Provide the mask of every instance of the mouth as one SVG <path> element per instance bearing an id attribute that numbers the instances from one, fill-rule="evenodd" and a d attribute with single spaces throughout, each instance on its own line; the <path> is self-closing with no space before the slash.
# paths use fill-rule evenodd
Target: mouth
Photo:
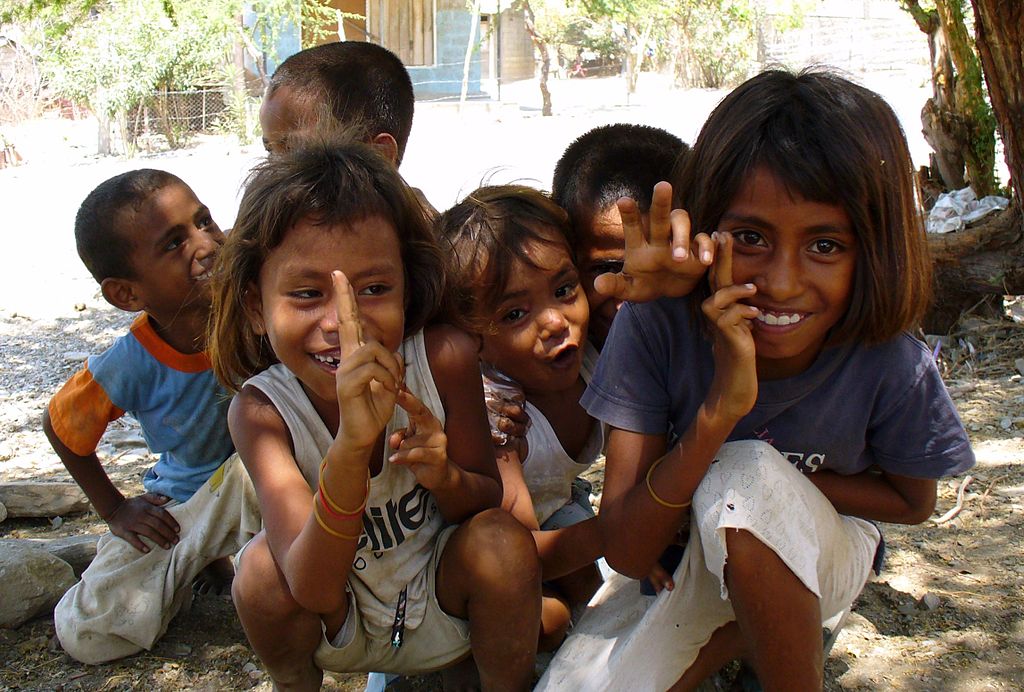
<path id="1" fill-rule="evenodd" d="M 564 346 L 554 357 L 547 360 L 549 365 L 557 369 L 568 369 L 576 365 L 578 362 L 579 347 L 574 344 Z"/>
<path id="2" fill-rule="evenodd" d="M 332 373 L 335 371 L 340 364 L 340 354 L 335 351 L 330 352 L 310 354 L 311 358 L 316 362 L 324 369 Z"/>
<path id="3" fill-rule="evenodd" d="M 201 260 L 197 260 L 195 261 L 203 271 L 201 273 L 193 275 L 192 280 L 196 283 L 208 281 L 213 277 L 213 268 L 215 260 L 215 256 L 211 255 Z"/>
<path id="4" fill-rule="evenodd" d="M 773 310 L 760 309 L 759 313 L 756 318 L 758 322 L 764 325 L 774 327 L 783 327 L 798 324 L 808 317 L 810 313 L 771 311 Z"/>

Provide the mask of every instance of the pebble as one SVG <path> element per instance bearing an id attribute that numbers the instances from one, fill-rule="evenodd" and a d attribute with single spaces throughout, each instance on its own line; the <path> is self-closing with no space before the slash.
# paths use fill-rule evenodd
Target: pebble
<path id="1" fill-rule="evenodd" d="M 934 593 L 928 592 L 919 600 L 918 607 L 922 610 L 933 611 L 939 607 L 941 603 L 940 597 Z"/>
<path id="2" fill-rule="evenodd" d="M 68 351 L 63 354 L 63 362 L 76 362 L 74 363 L 85 361 L 91 355 L 87 352 L 81 351 Z"/>

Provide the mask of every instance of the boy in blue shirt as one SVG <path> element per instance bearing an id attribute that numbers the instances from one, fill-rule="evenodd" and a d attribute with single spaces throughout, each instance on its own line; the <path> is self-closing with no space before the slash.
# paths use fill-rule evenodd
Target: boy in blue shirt
<path id="1" fill-rule="evenodd" d="M 192 580 L 205 566 L 216 563 L 222 576 L 230 578 L 230 556 L 258 529 L 258 514 L 251 485 L 234 456 L 226 422 L 228 396 L 217 383 L 205 350 L 205 331 L 211 305 L 210 281 L 213 264 L 224 237 L 208 210 L 183 181 L 164 171 L 145 169 L 119 175 L 100 184 L 82 203 L 75 221 L 77 251 L 109 303 L 122 310 L 141 313 L 128 332 L 103 353 L 90 359 L 51 400 L 43 418 L 43 429 L 59 457 L 111 530 L 98 543 L 97 557 L 55 608 L 56 634 L 67 652 L 85 664 L 107 661 L 150 648 L 191 595 Z M 149 448 L 160 457 L 143 479 L 145 494 L 125 499 L 104 471 L 95 450 L 108 424 L 128 412 L 139 422 Z"/>

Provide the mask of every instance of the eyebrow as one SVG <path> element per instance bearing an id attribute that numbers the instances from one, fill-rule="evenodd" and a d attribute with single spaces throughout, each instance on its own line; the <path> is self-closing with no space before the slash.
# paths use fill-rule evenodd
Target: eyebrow
<path id="1" fill-rule="evenodd" d="M 392 264 L 382 263 L 367 268 L 355 274 L 351 275 L 346 274 L 351 284 L 354 283 L 368 276 L 382 275 L 391 273 L 395 270 Z M 300 280 L 321 280 L 325 277 L 323 271 L 304 266 L 296 270 L 292 278 Z M 330 281 L 330 273 L 328 273 L 326 279 Z"/>
<path id="2" fill-rule="evenodd" d="M 725 212 L 721 218 L 721 221 L 731 221 L 753 225 L 772 230 L 775 230 L 775 226 L 766 220 L 758 216 Z M 852 229 L 847 226 L 832 224 L 818 224 L 800 230 L 805 234 L 829 233 L 828 232 L 839 234 L 846 233 L 852 233 Z"/>
<path id="3" fill-rule="evenodd" d="M 504 293 L 499 296 L 496 305 L 501 306 L 508 302 L 516 301 L 529 294 L 530 290 L 528 287 L 518 291 Z M 579 271 L 575 264 L 570 260 L 552 277 L 556 283 L 562 280 L 574 272 L 578 273 Z"/>

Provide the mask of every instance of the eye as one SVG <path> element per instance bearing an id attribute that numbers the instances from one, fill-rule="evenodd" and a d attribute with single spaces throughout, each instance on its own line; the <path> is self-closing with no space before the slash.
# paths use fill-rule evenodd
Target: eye
<path id="1" fill-rule="evenodd" d="M 578 285 L 578 281 L 574 281 L 568 282 L 558 287 L 555 291 L 555 297 L 562 300 L 572 298 L 575 294 L 575 290 Z"/>
<path id="2" fill-rule="evenodd" d="M 731 231 L 735 242 L 739 246 L 766 246 L 767 243 L 761 234 L 755 231 L 747 229 Z"/>
<path id="3" fill-rule="evenodd" d="M 311 288 L 305 288 L 301 289 L 295 290 L 287 292 L 287 296 L 300 300 L 312 300 L 320 298 L 323 294 L 319 290 Z"/>
<path id="4" fill-rule="evenodd" d="M 810 247 L 812 253 L 824 255 L 831 255 L 836 254 L 844 250 L 845 246 L 833 239 L 827 238 L 823 238 L 813 241 Z"/>
<path id="5" fill-rule="evenodd" d="M 197 228 L 201 229 L 205 229 L 214 224 L 212 217 L 208 215 L 204 215 L 198 220 L 197 224 Z"/>
<path id="6" fill-rule="evenodd" d="M 373 284 L 363 288 L 359 291 L 359 295 L 374 296 L 381 296 L 391 292 L 391 287 L 385 284 Z"/>
<path id="7" fill-rule="evenodd" d="M 526 310 L 519 308 L 514 308 L 504 313 L 501 318 L 501 321 L 510 324 L 518 322 L 524 318 L 527 314 Z"/>
<path id="8" fill-rule="evenodd" d="M 176 249 L 181 246 L 183 242 L 183 238 L 180 236 L 175 236 L 166 243 L 165 247 L 165 251 L 172 251 Z"/>
<path id="9" fill-rule="evenodd" d="M 591 275 L 596 276 L 606 273 L 621 273 L 624 265 L 624 262 L 620 260 L 607 260 L 592 264 L 590 267 L 590 271 Z"/>

